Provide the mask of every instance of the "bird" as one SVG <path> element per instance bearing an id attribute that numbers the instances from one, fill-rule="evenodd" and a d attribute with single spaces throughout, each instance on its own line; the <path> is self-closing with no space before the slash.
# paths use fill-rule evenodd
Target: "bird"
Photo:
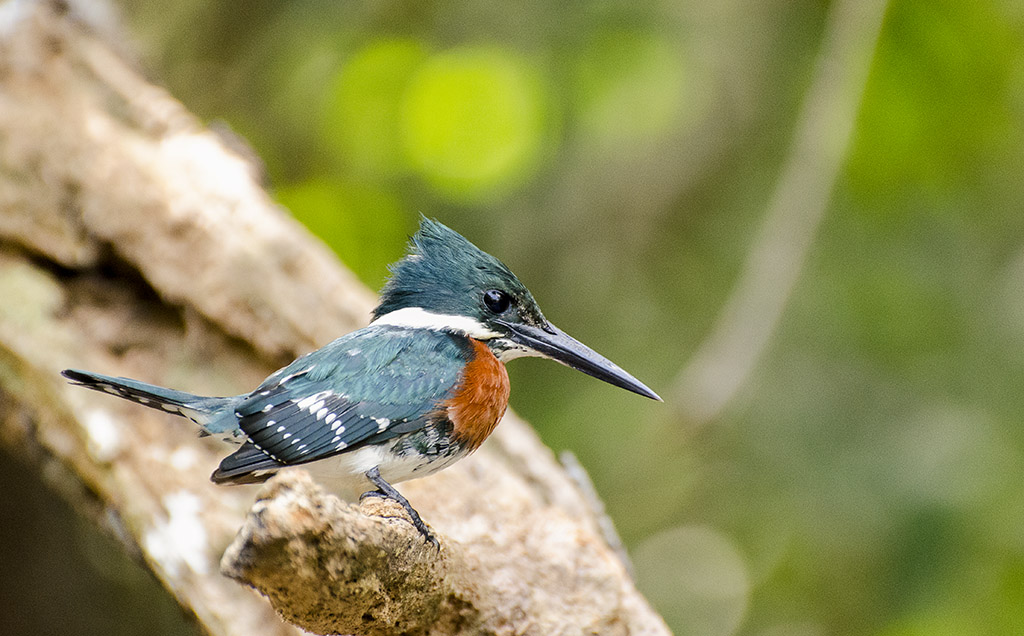
<path id="1" fill-rule="evenodd" d="M 443 224 L 421 215 L 419 228 L 410 240 L 405 257 L 389 267 L 390 273 L 368 325 L 300 357 L 274 373 L 251 392 L 229 397 L 204 397 L 135 380 L 68 368 L 61 373 L 72 383 L 194 421 L 202 435 L 213 435 L 240 447 L 222 460 L 210 478 L 217 484 L 260 483 L 285 467 L 302 466 L 319 482 L 343 491 L 390 498 L 402 506 L 425 541 L 439 546 L 436 538 L 409 502 L 392 484 L 433 474 L 475 451 L 493 431 L 509 405 L 510 383 L 504 363 L 525 356 L 548 358 L 635 394 L 662 401 L 655 392 L 615 364 L 553 325 L 545 318 L 529 289 L 501 262 Z"/>

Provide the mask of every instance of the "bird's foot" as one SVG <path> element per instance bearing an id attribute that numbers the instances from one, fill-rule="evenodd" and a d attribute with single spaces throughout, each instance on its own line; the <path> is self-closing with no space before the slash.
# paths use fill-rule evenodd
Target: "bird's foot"
<path id="1" fill-rule="evenodd" d="M 392 485 L 381 477 L 378 468 L 375 467 L 366 473 L 366 477 L 376 486 L 378 490 L 368 491 L 360 495 L 360 500 L 372 496 L 387 498 L 393 500 L 403 507 L 410 517 L 413 525 L 421 535 L 425 541 L 433 545 L 436 549 L 440 550 L 440 544 L 428 527 L 422 520 L 419 515 L 404 496 L 399 493 Z"/>

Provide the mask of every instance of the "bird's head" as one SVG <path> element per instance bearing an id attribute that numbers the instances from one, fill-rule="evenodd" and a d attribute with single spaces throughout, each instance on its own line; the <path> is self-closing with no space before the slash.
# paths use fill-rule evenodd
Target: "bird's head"
<path id="1" fill-rule="evenodd" d="M 381 302 L 374 311 L 374 323 L 458 332 L 486 343 L 500 360 L 507 361 L 517 357 L 532 356 L 549 358 L 612 384 L 656 400 L 661 398 L 642 383 L 613 363 L 552 325 L 543 315 L 531 292 L 503 263 L 475 246 L 459 234 L 439 222 L 422 217 L 418 232 L 412 237 L 406 257 L 390 267 L 391 276 L 381 293 Z"/>

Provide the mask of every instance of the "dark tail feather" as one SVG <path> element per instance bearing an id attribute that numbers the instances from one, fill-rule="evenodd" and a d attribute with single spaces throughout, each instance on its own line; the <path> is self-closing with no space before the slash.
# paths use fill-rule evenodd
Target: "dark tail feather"
<path id="1" fill-rule="evenodd" d="M 284 465 L 275 460 L 251 442 L 246 442 L 242 447 L 224 459 L 212 475 L 211 480 L 218 484 L 248 484 L 261 483 L 267 479 L 278 469 Z"/>
<path id="2" fill-rule="evenodd" d="M 213 412 L 207 403 L 218 398 L 206 398 L 121 377 L 114 377 L 78 370 L 68 369 L 62 371 L 62 375 L 73 383 L 96 391 L 108 393 L 127 400 L 161 411 L 186 417 L 201 425 L 208 422 Z"/>

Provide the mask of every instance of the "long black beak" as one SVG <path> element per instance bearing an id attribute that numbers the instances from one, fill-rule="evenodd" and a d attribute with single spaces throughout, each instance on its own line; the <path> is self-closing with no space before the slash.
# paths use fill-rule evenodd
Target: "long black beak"
<path id="1" fill-rule="evenodd" d="M 554 326 L 548 323 L 542 328 L 519 323 L 510 323 L 502 321 L 501 324 L 510 331 L 509 339 L 520 345 L 589 375 L 619 387 L 658 401 L 663 401 L 655 392 L 615 364 Z"/>

